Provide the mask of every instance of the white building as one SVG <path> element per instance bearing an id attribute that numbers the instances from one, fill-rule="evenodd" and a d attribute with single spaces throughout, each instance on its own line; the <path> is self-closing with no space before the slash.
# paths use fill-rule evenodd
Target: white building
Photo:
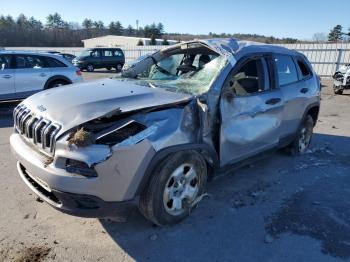
<path id="1" fill-rule="evenodd" d="M 144 46 L 149 46 L 151 41 L 150 38 L 131 37 L 125 36 L 109 35 L 105 35 L 107 36 L 104 36 L 93 38 L 82 40 L 85 48 L 104 47 L 111 47 L 124 46 L 122 47 L 131 46 L 137 46 L 140 40 L 141 41 L 142 41 Z M 162 45 L 162 44 L 164 40 L 162 39 L 156 39 L 157 46 L 158 45 Z M 167 40 L 169 44 L 170 45 L 178 43 L 178 41 L 174 40 Z"/>

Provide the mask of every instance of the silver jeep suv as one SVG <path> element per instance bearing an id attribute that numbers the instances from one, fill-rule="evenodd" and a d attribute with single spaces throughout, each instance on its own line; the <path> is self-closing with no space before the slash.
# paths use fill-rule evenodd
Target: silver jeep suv
<path id="1" fill-rule="evenodd" d="M 39 93 L 23 101 L 14 111 L 15 133 L 10 137 L 12 150 L 18 161 L 17 168 L 22 179 L 38 196 L 57 209 L 70 214 L 87 217 L 112 217 L 137 205 L 146 218 L 159 225 L 173 224 L 185 218 L 205 193 L 207 180 L 220 170 L 244 164 L 269 151 L 284 148 L 295 155 L 307 151 L 318 115 L 320 103 L 320 83 L 310 64 L 302 54 L 280 47 L 230 39 L 211 39 L 177 44 L 150 55 L 142 57 L 124 69 L 121 77 L 57 88 Z"/>
<path id="2" fill-rule="evenodd" d="M 79 69 L 75 67 L 60 55 L 42 53 L 19 51 L 0 51 L 0 100 L 7 100 L 22 99 L 42 90 L 50 88 L 82 81 L 81 73 Z"/>

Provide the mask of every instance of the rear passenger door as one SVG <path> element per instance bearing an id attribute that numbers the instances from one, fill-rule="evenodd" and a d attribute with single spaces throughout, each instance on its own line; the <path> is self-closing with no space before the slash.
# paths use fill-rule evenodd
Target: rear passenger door
<path id="1" fill-rule="evenodd" d="M 221 166 L 234 163 L 273 147 L 279 143 L 281 118 L 283 106 L 283 101 L 281 91 L 275 87 L 272 61 L 272 56 L 268 55 L 258 55 L 253 57 L 249 57 L 239 61 L 226 80 L 222 92 L 220 103 L 221 118 L 220 141 L 220 160 Z"/>
<path id="2" fill-rule="evenodd" d="M 285 102 L 285 106 L 284 106 L 281 130 L 281 134 L 282 138 L 287 138 L 295 134 L 297 131 L 306 106 L 306 96 L 308 92 L 308 87 L 299 81 L 298 69 L 293 56 L 282 54 L 274 54 L 274 61 L 276 69 L 277 78 L 279 87 L 282 92 Z"/>
<path id="3" fill-rule="evenodd" d="M 15 92 L 14 79 L 15 79 L 14 74 L 14 70 L 11 65 L 11 55 L 0 55 L 0 100 L 2 99 L 6 99 L 11 98 L 14 96 Z"/>
<path id="4" fill-rule="evenodd" d="M 15 54 L 15 87 L 17 95 L 21 96 L 22 95 L 26 96 L 36 91 L 43 89 L 46 82 L 51 75 L 50 69 L 47 67 L 44 56 L 22 54 Z"/>
<path id="5" fill-rule="evenodd" d="M 71 73 L 71 71 L 69 67 L 65 64 L 57 59 L 52 57 L 45 57 L 46 65 L 49 69 L 50 70 L 51 76 L 55 76 L 60 75 L 67 76 L 67 74 Z"/>

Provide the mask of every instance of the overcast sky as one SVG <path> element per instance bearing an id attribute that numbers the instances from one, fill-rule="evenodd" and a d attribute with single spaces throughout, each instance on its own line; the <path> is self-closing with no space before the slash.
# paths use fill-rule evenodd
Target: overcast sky
<path id="1" fill-rule="evenodd" d="M 199 34 L 206 34 L 210 32 L 221 33 L 252 33 L 280 37 L 292 37 L 302 39 L 311 39 L 314 33 L 321 32 L 328 34 L 330 28 L 338 24 L 343 25 L 346 31 L 350 24 L 350 0 L 263 0 L 175 0 L 169 1 L 163 0 L 149 0 L 145 1 L 129 0 L 118 1 L 114 0 L 19 0 L 0 0 L 0 14 L 7 15 L 9 14 L 16 17 L 21 13 L 45 21 L 46 16 L 51 13 L 57 12 L 61 14 L 64 20 L 80 22 L 86 17 L 95 20 L 101 20 L 107 25 L 112 21 L 120 20 L 124 27 L 130 24 L 135 27 L 138 18 L 140 26 L 154 22 L 163 22 L 166 32 L 175 32 Z"/>

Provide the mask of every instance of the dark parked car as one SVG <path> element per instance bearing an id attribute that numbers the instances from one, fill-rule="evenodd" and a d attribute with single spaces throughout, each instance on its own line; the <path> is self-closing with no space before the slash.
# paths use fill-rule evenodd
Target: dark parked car
<path id="1" fill-rule="evenodd" d="M 92 49 L 86 49 L 73 60 L 73 64 L 83 70 L 87 70 L 89 72 L 93 72 L 97 68 L 105 68 L 110 70 L 114 67 L 117 71 L 121 71 L 125 62 L 124 52 L 119 48 L 94 48 Z"/>
<path id="2" fill-rule="evenodd" d="M 65 59 L 71 63 L 73 63 L 73 59 L 77 57 L 71 54 L 65 53 L 59 53 L 59 55 L 63 57 Z"/>

